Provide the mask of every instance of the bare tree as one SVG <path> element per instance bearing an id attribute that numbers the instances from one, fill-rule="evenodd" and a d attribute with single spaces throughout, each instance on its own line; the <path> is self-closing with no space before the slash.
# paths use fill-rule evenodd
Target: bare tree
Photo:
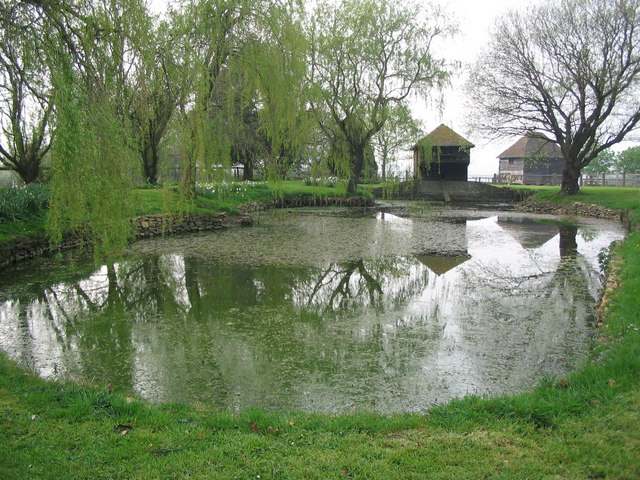
<path id="1" fill-rule="evenodd" d="M 524 13 L 512 11 L 497 21 L 489 46 L 477 62 L 469 83 L 473 126 L 498 138 L 538 131 L 549 133 L 560 146 L 564 159 L 562 191 L 572 195 L 579 191 L 578 181 L 581 171 L 601 152 L 621 141 L 635 128 L 640 120 L 640 0 L 554 0 L 542 5 L 532 7 Z"/>

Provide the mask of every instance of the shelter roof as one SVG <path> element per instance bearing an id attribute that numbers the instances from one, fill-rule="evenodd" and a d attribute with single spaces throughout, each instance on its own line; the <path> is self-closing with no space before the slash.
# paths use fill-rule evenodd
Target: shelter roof
<path id="1" fill-rule="evenodd" d="M 562 153 L 558 145 L 543 134 L 539 133 L 529 133 L 522 137 L 498 156 L 498 158 L 528 158 L 535 157 L 558 158 L 563 158 Z"/>
<path id="2" fill-rule="evenodd" d="M 559 228 L 555 225 L 551 224 L 540 223 L 531 219 L 518 217 L 498 217 L 498 225 L 506 231 L 523 247 L 527 249 L 534 249 L 540 247 L 553 238 L 558 235 Z"/>
<path id="3" fill-rule="evenodd" d="M 430 255 L 417 255 L 416 258 L 434 273 L 439 276 L 446 273 L 456 267 L 467 261 L 471 257 L 467 255 L 465 256 Z"/>
<path id="4" fill-rule="evenodd" d="M 436 147 L 455 146 L 467 148 L 471 148 L 475 146 L 463 137 L 444 124 L 442 124 L 435 129 L 417 143 L 420 144 L 427 140 L 431 145 Z"/>

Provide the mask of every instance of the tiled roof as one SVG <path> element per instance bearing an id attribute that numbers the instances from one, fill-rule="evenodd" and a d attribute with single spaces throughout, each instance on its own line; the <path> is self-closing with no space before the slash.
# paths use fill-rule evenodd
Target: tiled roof
<path id="1" fill-rule="evenodd" d="M 470 142 L 442 123 L 440 126 L 439 126 L 418 142 L 418 144 L 422 143 L 425 139 L 429 140 L 431 145 L 435 147 L 454 146 L 469 148 L 471 148 L 475 146 Z"/>
<path id="2" fill-rule="evenodd" d="M 528 158 L 535 157 L 558 158 L 563 158 L 561 150 L 557 144 L 542 134 L 536 133 L 529 133 L 518 140 L 511 146 L 499 155 L 498 158 Z"/>

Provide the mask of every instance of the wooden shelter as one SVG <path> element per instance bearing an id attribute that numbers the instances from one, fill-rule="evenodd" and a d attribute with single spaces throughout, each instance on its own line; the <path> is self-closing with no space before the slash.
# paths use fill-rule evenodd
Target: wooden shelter
<path id="1" fill-rule="evenodd" d="M 445 125 L 443 123 L 423 138 L 413 147 L 414 177 L 423 180 L 448 180 L 467 181 L 467 173 L 470 162 L 470 150 L 474 145 Z"/>
<path id="2" fill-rule="evenodd" d="M 539 133 L 529 133 L 518 140 L 510 147 L 498 156 L 499 162 L 499 182 L 528 185 L 542 184 L 557 185 L 561 183 L 564 160 L 559 146 L 544 135 Z"/>

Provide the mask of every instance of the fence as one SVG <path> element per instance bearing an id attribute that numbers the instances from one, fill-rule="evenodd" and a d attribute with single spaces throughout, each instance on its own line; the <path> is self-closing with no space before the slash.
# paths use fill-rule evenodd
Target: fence
<path id="1" fill-rule="evenodd" d="M 604 186 L 627 187 L 640 187 L 640 173 L 609 173 L 595 174 L 583 173 L 580 184 L 584 186 Z"/>
<path id="2" fill-rule="evenodd" d="M 497 183 L 497 180 L 496 175 L 479 175 L 481 176 L 475 175 L 477 176 L 472 176 L 468 177 L 468 181 L 478 182 L 483 183 Z"/>
<path id="3" fill-rule="evenodd" d="M 626 187 L 640 187 L 640 173 L 583 173 L 578 181 L 581 186 L 603 186 Z M 502 174 L 494 176 L 492 183 L 507 184 L 536 185 L 552 185 L 559 186 L 562 182 L 562 175 L 558 174 L 544 175 L 525 174 L 523 175 Z M 468 179 L 476 181 L 475 178 Z"/>

